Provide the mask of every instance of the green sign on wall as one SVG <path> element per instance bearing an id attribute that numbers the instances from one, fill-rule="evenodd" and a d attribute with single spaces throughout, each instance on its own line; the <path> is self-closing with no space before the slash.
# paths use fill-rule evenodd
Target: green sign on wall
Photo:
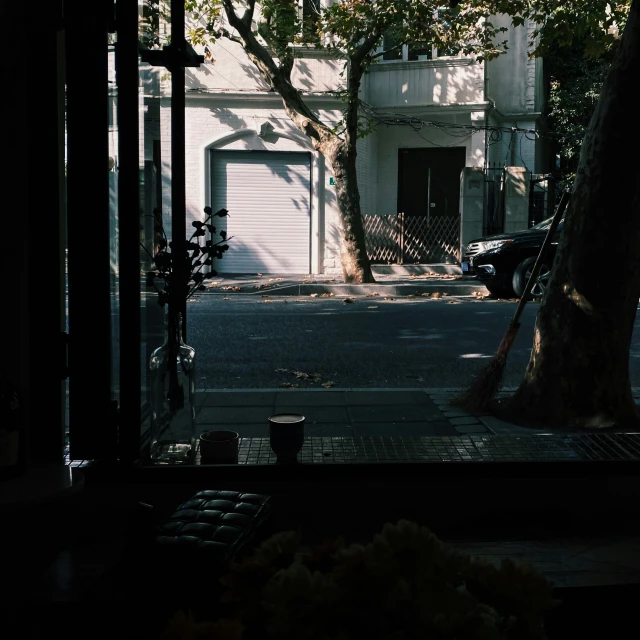
<path id="1" fill-rule="evenodd" d="M 334 177 L 330 177 L 329 179 L 329 183 L 331 186 L 335 185 L 335 181 Z"/>

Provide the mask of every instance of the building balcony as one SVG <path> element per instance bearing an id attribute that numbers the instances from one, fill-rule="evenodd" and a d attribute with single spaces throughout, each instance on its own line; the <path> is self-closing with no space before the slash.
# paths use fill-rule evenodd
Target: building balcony
<path id="1" fill-rule="evenodd" d="M 389 109 L 401 107 L 426 107 L 445 106 L 450 107 L 477 108 L 485 102 L 484 83 L 484 65 L 469 58 L 437 58 L 433 60 L 400 61 L 382 62 L 372 65 L 370 71 L 366 76 L 364 90 L 365 99 L 370 105 L 379 109 Z"/>

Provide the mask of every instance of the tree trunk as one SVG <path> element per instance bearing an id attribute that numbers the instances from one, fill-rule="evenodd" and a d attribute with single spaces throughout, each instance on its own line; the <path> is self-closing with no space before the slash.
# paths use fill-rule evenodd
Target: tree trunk
<path id="1" fill-rule="evenodd" d="M 375 283 L 366 249 L 364 225 L 362 219 L 356 169 L 356 155 L 355 142 L 351 145 L 341 142 L 332 147 L 331 151 L 325 154 L 332 168 L 336 185 L 336 192 L 341 221 L 340 257 L 343 273 L 343 278 L 346 283 Z"/>
<path id="2" fill-rule="evenodd" d="M 617 426 L 637 426 L 640 421 L 632 398 L 629 374 L 629 352 L 640 293 L 640 165 L 635 154 L 640 147 L 640 129 L 637 125 L 638 110 L 636 93 L 640 72 L 640 0 L 633 0 L 622 40 L 583 142 L 577 175 L 552 276 L 536 320 L 533 349 L 523 382 L 506 408 L 511 415 L 544 426 L 602 428 Z"/>

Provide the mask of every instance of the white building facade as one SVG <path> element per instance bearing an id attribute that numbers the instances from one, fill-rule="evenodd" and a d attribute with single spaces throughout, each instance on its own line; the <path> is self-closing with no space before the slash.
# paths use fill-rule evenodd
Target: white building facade
<path id="1" fill-rule="evenodd" d="M 488 64 L 460 56 L 438 56 L 438 51 L 415 53 L 405 46 L 394 61 L 379 59 L 363 79 L 361 95 L 366 114 L 379 122 L 373 133 L 358 142 L 358 180 L 371 257 L 374 262 L 458 264 L 463 245 L 486 232 L 488 196 L 489 168 L 500 174 L 502 228 L 506 231 L 529 227 L 529 178 L 547 171 L 544 146 L 539 135 L 544 95 L 542 60 L 528 58 L 528 29 L 509 27 L 509 52 Z M 286 116 L 279 94 L 270 91 L 239 45 L 222 39 L 212 47 L 214 61 L 187 70 L 186 125 L 186 185 L 188 221 L 201 219 L 204 205 L 227 209 L 230 216 L 221 223 L 231 237 L 230 248 L 216 268 L 222 273 L 339 274 L 339 216 L 330 166 Z M 324 123 L 339 123 L 341 103 L 333 95 L 342 85 L 342 61 L 323 51 L 298 47 L 292 79 Z M 170 102 L 167 79 L 150 72 L 149 83 L 157 85 L 153 91 L 146 90 L 142 122 L 147 131 L 157 129 L 159 144 L 145 144 L 145 165 L 153 169 L 164 219 L 170 217 Z"/>

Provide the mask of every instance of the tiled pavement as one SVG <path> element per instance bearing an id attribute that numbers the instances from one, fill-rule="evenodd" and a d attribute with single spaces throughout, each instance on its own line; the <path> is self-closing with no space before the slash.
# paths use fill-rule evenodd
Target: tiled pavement
<path id="1" fill-rule="evenodd" d="M 290 390 L 276 389 L 254 390 L 198 390 L 196 420 L 199 431 L 214 429 L 233 429 L 243 437 L 268 437 L 267 418 L 276 413 L 290 412 L 302 414 L 306 417 L 305 432 L 307 436 L 346 437 L 381 437 L 455 436 L 477 434 L 531 434 L 532 430 L 503 422 L 490 415 L 471 414 L 451 404 L 452 399 L 460 389 L 366 389 Z M 506 389 L 501 394 L 507 395 L 514 390 Z"/>
<path id="2" fill-rule="evenodd" d="M 505 422 L 491 415 L 471 414 L 450 403 L 460 389 L 414 389 L 261 389 L 221 390 L 203 389 L 196 391 L 196 422 L 198 434 L 210 430 L 228 429 L 238 432 L 241 438 L 241 453 L 244 462 L 273 463 L 269 445 L 268 418 L 275 413 L 294 412 L 305 416 L 305 450 L 301 453 L 325 462 L 350 461 L 354 455 L 359 461 L 386 460 L 445 458 L 486 459 L 487 454 L 502 460 L 505 446 L 512 457 L 537 459 L 541 454 L 574 458 L 582 456 L 640 457 L 639 445 L 620 443 L 618 435 L 605 443 L 601 436 L 576 435 L 575 442 L 569 446 L 572 436 L 565 430 L 554 432 L 553 425 L 544 430 L 534 430 Z M 68 445 L 64 456 L 72 466 L 82 465 L 85 461 L 70 461 Z M 640 402 L 640 388 L 633 388 L 634 400 Z M 498 395 L 504 397 L 513 393 L 516 389 L 505 389 Z M 522 450 L 515 453 L 514 445 Z M 493 454 L 490 447 L 497 447 Z"/>

